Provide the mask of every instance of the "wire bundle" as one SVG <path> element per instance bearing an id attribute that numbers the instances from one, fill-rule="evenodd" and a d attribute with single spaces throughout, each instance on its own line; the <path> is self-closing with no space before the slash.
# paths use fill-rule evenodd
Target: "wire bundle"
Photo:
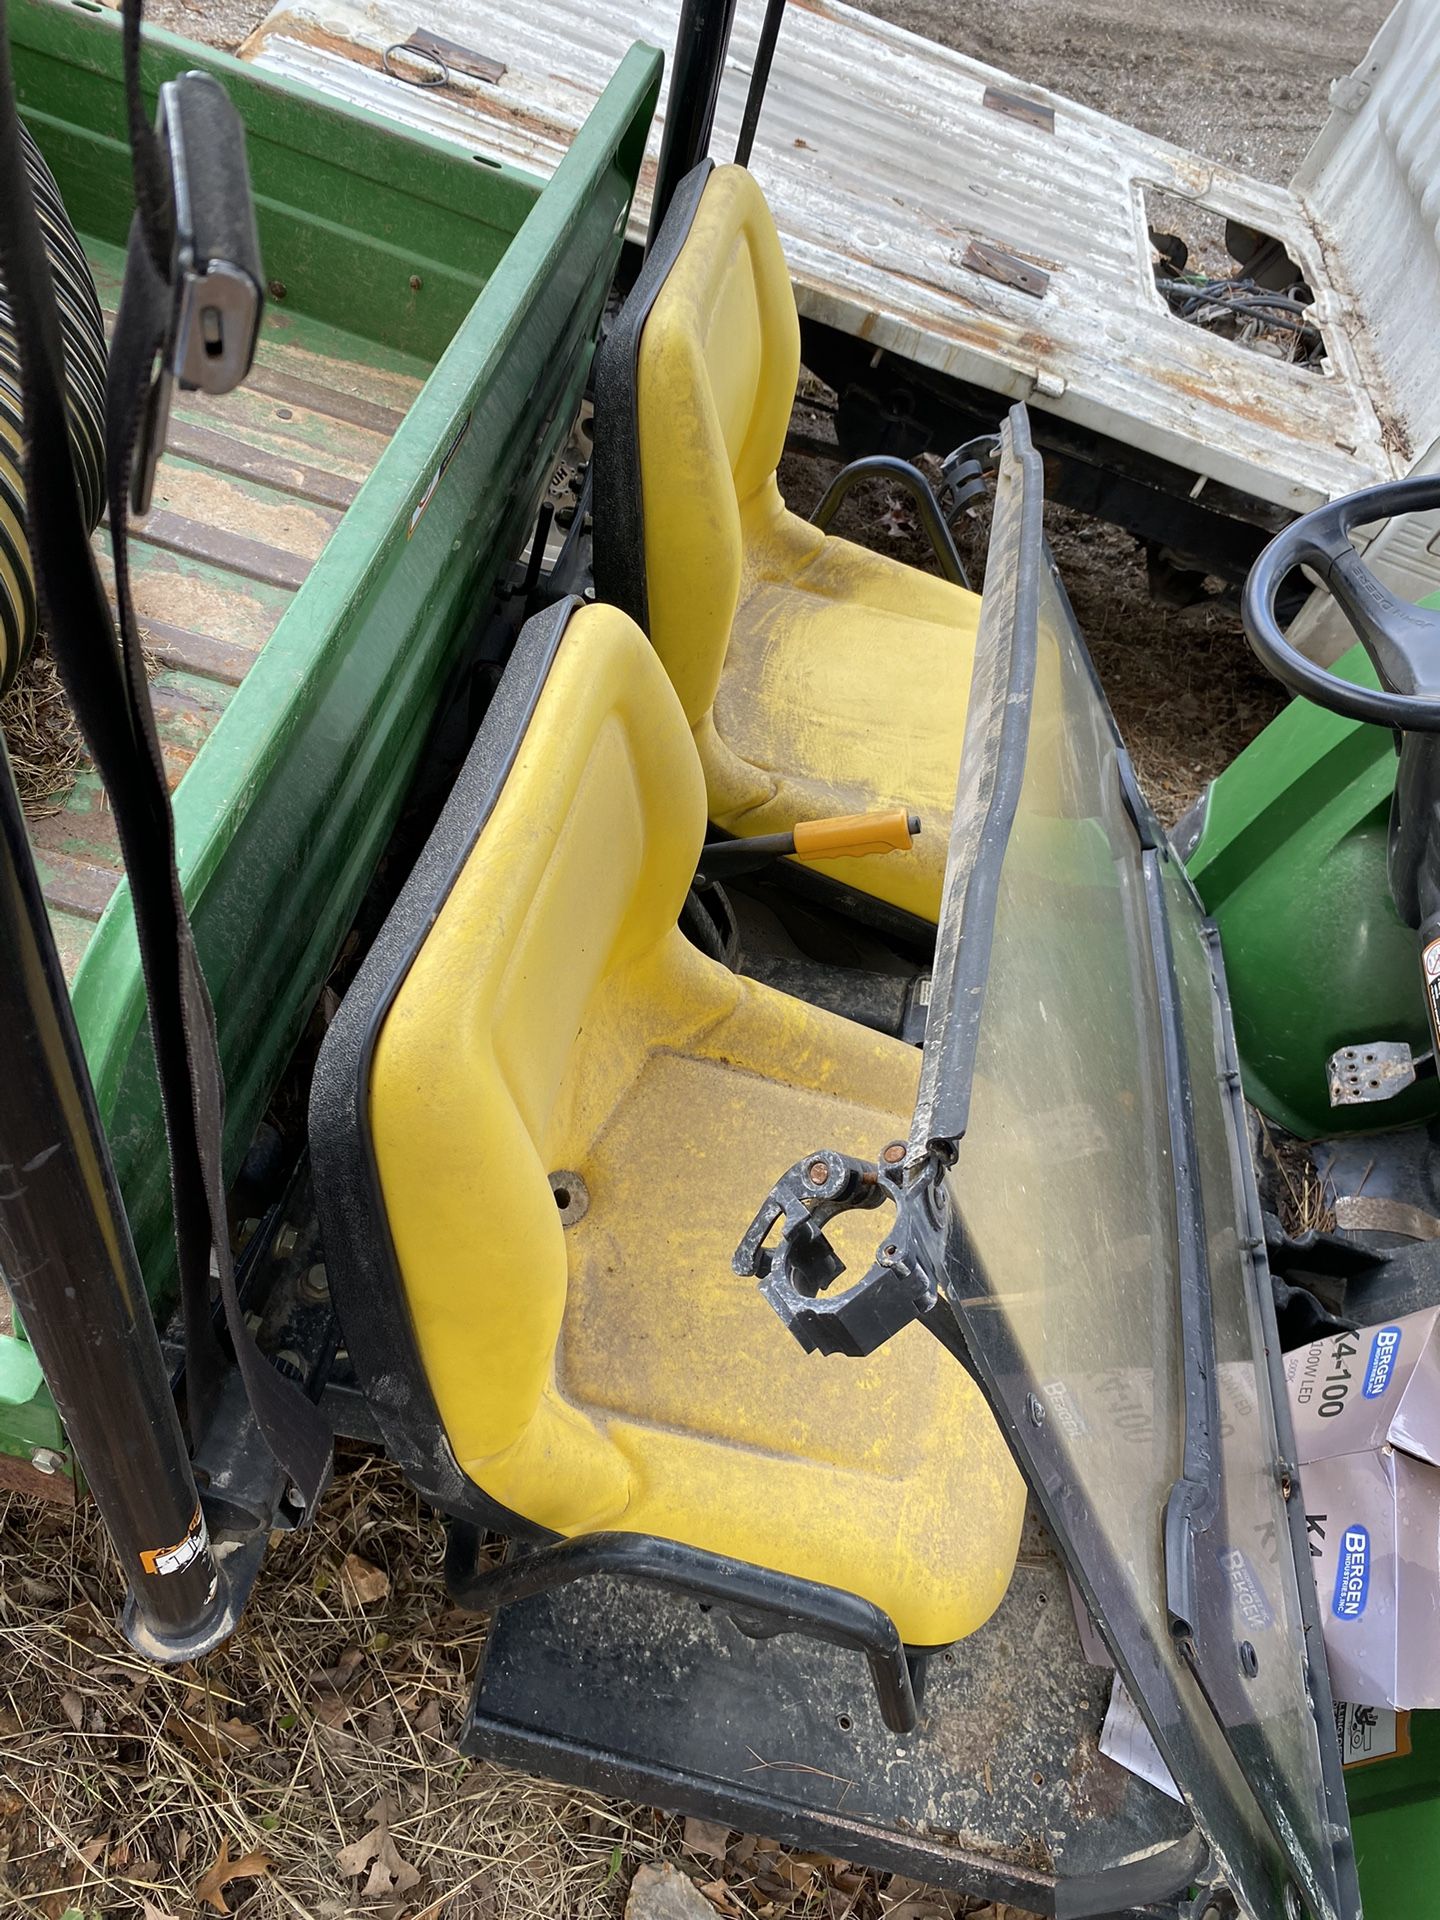
<path id="1" fill-rule="evenodd" d="M 21 138 L 55 288 L 65 358 L 70 434 L 76 479 L 89 528 L 97 526 L 104 507 L 104 402 L 106 351 L 103 321 L 93 278 L 54 179 L 27 130 L 22 125 Z M 0 695 L 6 690 L 34 643 L 38 613 L 33 570 L 26 533 L 23 473 L 23 410 L 21 373 L 10 308 L 0 283 Z"/>
<path id="2" fill-rule="evenodd" d="M 1163 278 L 1157 271 L 1157 288 L 1178 317 L 1203 327 L 1216 328 L 1228 322 L 1235 326 L 1235 336 L 1249 343 L 1258 334 L 1272 331 L 1293 335 L 1287 357 L 1300 365 L 1315 365 L 1323 356 L 1323 339 L 1305 301 L 1296 296 L 1296 290 L 1286 293 L 1267 290 L 1248 277 L 1208 278 L 1197 274 Z"/>

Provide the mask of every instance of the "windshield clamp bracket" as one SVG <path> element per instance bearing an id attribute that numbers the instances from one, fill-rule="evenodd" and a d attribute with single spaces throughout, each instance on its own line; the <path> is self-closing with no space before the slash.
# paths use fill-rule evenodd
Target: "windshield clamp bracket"
<path id="1" fill-rule="evenodd" d="M 774 1185 L 734 1253 L 731 1266 L 738 1276 L 758 1278 L 761 1292 L 805 1351 L 862 1357 L 874 1352 L 906 1325 L 934 1310 L 939 1293 L 933 1274 L 935 1262 L 920 1251 L 934 1240 L 933 1201 L 924 1171 L 907 1186 L 904 1142 L 891 1142 L 873 1163 L 825 1148 L 797 1161 Z M 897 1208 L 894 1229 L 863 1276 L 841 1291 L 826 1291 L 847 1269 L 824 1231 L 830 1222 L 845 1212 L 873 1209 L 888 1202 Z M 776 1245 L 765 1244 L 778 1223 L 781 1231 Z"/>

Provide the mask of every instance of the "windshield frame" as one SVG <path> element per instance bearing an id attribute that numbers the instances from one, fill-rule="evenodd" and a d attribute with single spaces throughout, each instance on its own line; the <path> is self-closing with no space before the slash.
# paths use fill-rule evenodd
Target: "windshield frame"
<path id="1" fill-rule="evenodd" d="M 944 1256 L 935 1265 L 952 1345 L 979 1380 L 1053 1531 L 1073 1577 L 1223 1873 L 1247 1912 L 1293 1920 L 1297 1893 L 1318 1920 L 1360 1913 L 1357 1879 L 1301 1499 L 1286 1496 L 1277 1553 L 1290 1553 L 1280 1575 L 1301 1625 L 1292 1649 L 1315 1721 L 1314 1778 L 1289 1784 L 1327 1846 L 1307 1849 L 1269 1779 L 1253 1779 L 1260 1729 L 1237 1718 L 1235 1677 L 1216 1668 L 1216 1647 L 1233 1655 L 1235 1642 L 1217 1618 L 1213 1569 L 1197 1580 L 1196 1546 L 1225 1495 L 1217 1386 L 1216 1331 L 1194 1110 L 1191 1046 L 1182 1016 L 1171 903 L 1183 902 L 1185 937 L 1205 943 L 1213 982 L 1213 1016 L 1236 1220 L 1215 1223 L 1234 1230 L 1246 1260 L 1255 1367 L 1269 1382 L 1255 1396 L 1260 1446 L 1278 1488 L 1298 1488 L 1286 1395 L 1218 936 L 1141 794 L 1044 541 L 1042 475 L 1021 407 L 1006 422 L 982 616 L 932 987 L 931 1014 L 907 1159 L 908 1181 L 943 1186 Z M 1021 801 L 1036 686 L 1039 610 L 1047 574 L 1059 597 L 1073 645 L 1109 727 L 1125 810 L 1133 824 L 1160 1021 L 1170 1158 L 1175 1171 L 1175 1225 L 1184 1463 L 1164 1510 L 1164 1618 L 1148 1618 L 1073 1471 L 1046 1389 L 1006 1324 L 967 1222 L 962 1144 L 969 1123 L 1005 860 Z M 1197 1698 L 1225 1737 L 1207 1746 Z"/>

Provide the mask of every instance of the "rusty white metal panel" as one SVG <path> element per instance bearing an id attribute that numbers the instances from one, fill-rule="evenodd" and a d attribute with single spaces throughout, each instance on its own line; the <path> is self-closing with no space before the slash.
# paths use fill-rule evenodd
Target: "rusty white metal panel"
<path id="1" fill-rule="evenodd" d="M 1204 484 L 1217 482 L 1298 510 L 1406 469 L 1403 445 L 1345 273 L 1291 190 L 1268 186 L 831 0 L 790 0 L 751 165 L 776 214 L 802 313 L 890 351 L 1178 463 Z M 552 168 L 627 46 L 637 37 L 670 51 L 677 0 L 372 0 L 282 0 L 244 49 L 257 64 L 543 174 Z M 1160 188 L 1278 237 L 1305 272 L 1328 350 L 1324 373 L 1306 372 L 1175 319 L 1154 288 L 1145 210 L 1145 188 Z M 384 72 L 384 51 L 423 26 L 505 64 L 496 84 L 453 73 L 447 86 L 421 89 Z M 712 149 L 720 159 L 733 150 L 764 0 L 740 0 Z M 969 264 L 989 247 L 1044 276 L 1039 294 L 997 282 Z M 1021 94 L 1041 112 L 1021 116 L 986 105 L 987 90 Z M 636 221 L 642 227 L 658 140 L 653 138 Z"/>
<path id="2" fill-rule="evenodd" d="M 1355 73 L 1333 85 L 1331 116 L 1292 184 L 1327 256 L 1341 264 L 1374 361 L 1383 430 L 1405 460 L 1422 455 L 1440 436 L 1440 114 L 1440 9 L 1434 0 L 1400 0 Z"/>

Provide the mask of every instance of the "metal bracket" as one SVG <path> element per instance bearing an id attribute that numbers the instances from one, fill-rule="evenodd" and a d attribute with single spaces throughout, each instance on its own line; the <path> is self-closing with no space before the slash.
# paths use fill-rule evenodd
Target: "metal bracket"
<path id="1" fill-rule="evenodd" d="M 1409 1044 L 1402 1041 L 1378 1041 L 1356 1044 L 1339 1049 L 1326 1061 L 1330 1106 L 1337 1107 L 1384 1102 L 1406 1090 L 1423 1075 L 1435 1073 L 1435 1056 L 1431 1051 L 1415 1057 Z"/>
<path id="2" fill-rule="evenodd" d="M 738 1276 L 759 1278 L 761 1292 L 805 1351 L 863 1357 L 875 1351 L 905 1326 L 935 1308 L 939 1288 L 918 1246 L 934 1232 L 928 1217 L 916 1222 L 915 1207 L 924 1207 L 930 1184 L 923 1179 L 904 1184 L 906 1143 L 892 1141 L 874 1164 L 825 1148 L 797 1162 L 776 1182 L 733 1255 L 732 1266 Z M 823 1230 L 840 1213 L 874 1208 L 888 1202 L 897 1208 L 896 1227 L 863 1277 L 834 1295 L 824 1291 L 847 1270 Z M 765 1244 L 775 1225 L 783 1221 L 779 1242 L 773 1249 Z"/>
<path id="3" fill-rule="evenodd" d="M 976 501 L 986 498 L 990 491 L 989 475 L 993 474 L 998 463 L 1000 443 L 998 434 L 981 434 L 955 447 L 940 461 L 940 484 L 937 492 L 945 518 L 952 528 L 964 510 Z"/>

